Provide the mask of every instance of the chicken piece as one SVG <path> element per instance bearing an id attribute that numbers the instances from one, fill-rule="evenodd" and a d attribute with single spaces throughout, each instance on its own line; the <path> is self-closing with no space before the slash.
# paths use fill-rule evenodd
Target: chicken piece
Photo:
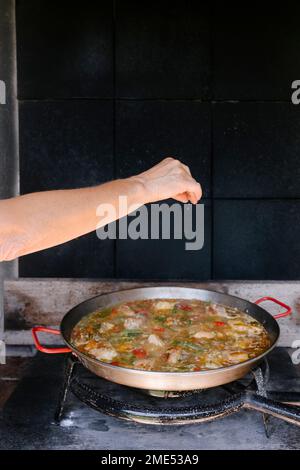
<path id="1" fill-rule="evenodd" d="M 99 360 L 110 361 L 115 357 L 117 356 L 117 352 L 112 348 L 108 348 L 102 347 L 104 348 L 96 348 L 89 351 L 95 358 Z"/>
<path id="2" fill-rule="evenodd" d="M 211 331 L 206 331 L 203 330 L 199 331 L 193 335 L 194 338 L 199 339 L 205 338 L 210 339 L 215 337 L 216 335 L 216 333 Z"/>
<path id="3" fill-rule="evenodd" d="M 206 369 L 217 369 L 221 367 L 217 362 L 211 361 L 206 361 L 204 367 Z"/>
<path id="4" fill-rule="evenodd" d="M 101 325 L 99 332 L 102 333 L 104 333 L 112 329 L 113 327 L 114 329 L 114 324 L 107 322 L 103 322 Z"/>
<path id="5" fill-rule="evenodd" d="M 168 364 L 176 364 L 180 359 L 182 355 L 181 351 L 177 349 L 174 349 L 169 351 L 169 355 L 168 360 L 167 359 Z"/>
<path id="6" fill-rule="evenodd" d="M 144 323 L 146 318 L 142 317 L 135 316 L 134 318 L 131 317 L 125 320 L 124 323 L 124 327 L 127 329 L 137 329 L 141 327 Z"/>
<path id="7" fill-rule="evenodd" d="M 158 310 L 165 310 L 173 308 L 173 307 L 175 304 L 175 302 L 162 301 L 158 301 L 155 305 L 155 309 Z"/>
<path id="8" fill-rule="evenodd" d="M 164 346 L 164 342 L 156 335 L 155 334 L 151 334 L 148 338 L 148 342 L 152 345 L 159 347 L 160 347 Z"/>
<path id="9" fill-rule="evenodd" d="M 229 323 L 230 326 L 233 331 L 233 335 L 236 331 L 236 333 L 247 333 L 249 330 L 249 325 L 243 325 L 231 323 Z"/>
<path id="10" fill-rule="evenodd" d="M 250 324 L 249 326 L 248 324 L 248 331 L 249 335 L 258 335 L 262 334 L 262 328 L 258 326 Z"/>
<path id="11" fill-rule="evenodd" d="M 245 352 L 230 352 L 229 354 L 228 352 L 227 358 L 230 362 L 234 363 L 238 363 L 246 361 L 249 357 L 247 353 Z"/>
<path id="12" fill-rule="evenodd" d="M 130 317 L 135 316 L 135 312 L 132 308 L 127 305 L 120 305 L 118 308 L 118 313 L 122 315 Z"/>
<path id="13" fill-rule="evenodd" d="M 216 313 L 221 316 L 226 318 L 227 314 L 225 307 L 221 305 L 217 304 L 212 304 L 211 306 L 215 312 Z"/>
<path id="14" fill-rule="evenodd" d="M 227 310 L 224 306 L 217 304 L 212 304 L 211 307 L 214 313 L 217 314 L 222 317 L 228 319 L 232 319 L 238 316 L 238 314 L 235 309 L 235 308 L 228 307 Z"/>

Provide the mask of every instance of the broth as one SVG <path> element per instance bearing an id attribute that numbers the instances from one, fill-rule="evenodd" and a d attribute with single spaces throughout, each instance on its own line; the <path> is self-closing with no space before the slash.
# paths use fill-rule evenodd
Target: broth
<path id="1" fill-rule="evenodd" d="M 122 367 L 152 371 L 175 372 L 187 372 L 216 369 L 240 363 L 260 355 L 270 346 L 270 340 L 266 331 L 260 323 L 249 315 L 235 308 L 198 300 L 174 299 L 149 299 L 124 302 L 107 308 L 103 308 L 84 316 L 72 331 L 71 342 L 78 350 L 98 360 Z"/>

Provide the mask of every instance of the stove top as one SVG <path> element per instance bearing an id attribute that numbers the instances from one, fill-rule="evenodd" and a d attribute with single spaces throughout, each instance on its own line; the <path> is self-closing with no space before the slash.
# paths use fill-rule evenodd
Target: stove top
<path id="1" fill-rule="evenodd" d="M 200 423 L 222 418 L 245 408 L 257 410 L 263 413 L 265 431 L 269 436 L 268 423 L 269 414 L 300 426 L 300 407 L 285 404 L 293 401 L 300 405 L 300 393 L 294 392 L 281 392 L 281 403 L 275 403 L 274 398 L 278 393 L 273 391 L 268 393 L 267 389 L 270 373 L 268 361 L 264 360 L 244 378 L 222 386 L 201 390 L 178 392 L 169 392 L 165 391 L 134 389 L 109 382 L 90 373 L 74 356 L 70 355 L 67 360 L 64 384 L 55 417 L 57 424 L 61 421 L 67 397 L 71 390 L 79 400 L 97 411 L 122 419 L 134 421 L 139 423 L 167 425 Z"/>
<path id="2" fill-rule="evenodd" d="M 263 400 L 266 392 L 271 399 L 293 402 L 299 401 L 300 393 L 300 374 L 299 367 L 292 364 L 287 349 L 277 347 L 268 357 L 268 363 L 256 370 L 255 375 L 229 385 L 182 395 L 175 397 L 161 393 L 157 396 L 111 383 L 97 377 L 69 358 L 66 371 L 65 356 L 46 356 L 39 353 L 32 361 L 32 365 L 27 376 L 23 379 L 7 403 L 0 419 L 1 449 L 175 449 L 300 449 L 300 427 L 288 423 L 273 417 L 267 418 L 267 436 L 265 431 L 266 415 L 244 408 L 243 403 L 254 395 Z M 209 421 L 218 415 L 228 415 L 224 419 Z M 61 388 L 64 382 L 68 385 L 62 397 Z M 116 418 L 116 416 L 124 418 L 128 421 Z M 163 424 L 174 424 L 167 427 Z"/>

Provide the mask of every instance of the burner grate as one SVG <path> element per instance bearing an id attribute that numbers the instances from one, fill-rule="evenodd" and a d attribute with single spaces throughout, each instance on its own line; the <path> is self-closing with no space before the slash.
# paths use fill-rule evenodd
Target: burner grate
<path id="1" fill-rule="evenodd" d="M 300 425 L 300 408 L 271 400 L 266 390 L 266 385 L 269 378 L 269 366 L 266 360 L 243 379 L 223 386 L 210 389 L 180 392 L 146 391 L 131 388 L 109 382 L 96 376 L 85 369 L 74 356 L 70 356 L 67 361 L 64 384 L 55 418 L 58 424 L 61 420 L 68 392 L 70 389 L 79 400 L 96 410 L 118 418 L 149 424 L 169 425 L 198 423 L 217 419 L 239 411 L 243 408 L 258 410 L 263 414 L 265 429 L 268 436 L 267 421 L 267 416 L 271 415 L 279 417 L 289 422 Z"/>

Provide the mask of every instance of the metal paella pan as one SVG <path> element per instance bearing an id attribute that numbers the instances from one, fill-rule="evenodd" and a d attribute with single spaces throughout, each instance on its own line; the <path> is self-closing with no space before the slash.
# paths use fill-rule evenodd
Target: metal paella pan
<path id="1" fill-rule="evenodd" d="M 179 287 L 149 287 L 132 289 L 101 295 L 85 301 L 70 310 L 64 317 L 60 326 L 60 330 L 55 330 L 50 328 L 36 327 L 32 330 L 35 344 L 38 350 L 47 353 L 74 353 L 85 367 L 95 374 L 113 382 L 132 387 L 151 390 L 179 391 L 201 389 L 213 387 L 234 381 L 244 376 L 274 348 L 279 338 L 280 329 L 276 319 L 291 314 L 291 309 L 287 305 L 271 297 L 264 297 L 253 303 L 234 296 L 209 290 Z M 270 346 L 263 354 L 241 363 L 216 369 L 193 372 L 161 372 L 132 369 L 109 364 L 88 356 L 77 349 L 71 342 L 72 331 L 76 324 L 85 316 L 98 309 L 124 302 L 145 299 L 196 299 L 238 309 L 248 314 L 264 326 L 270 339 Z M 41 345 L 37 336 L 38 331 L 61 335 L 67 347 L 61 348 L 48 348 Z M 273 301 L 284 308 L 284 312 L 273 316 L 258 304 L 265 301 Z"/>

